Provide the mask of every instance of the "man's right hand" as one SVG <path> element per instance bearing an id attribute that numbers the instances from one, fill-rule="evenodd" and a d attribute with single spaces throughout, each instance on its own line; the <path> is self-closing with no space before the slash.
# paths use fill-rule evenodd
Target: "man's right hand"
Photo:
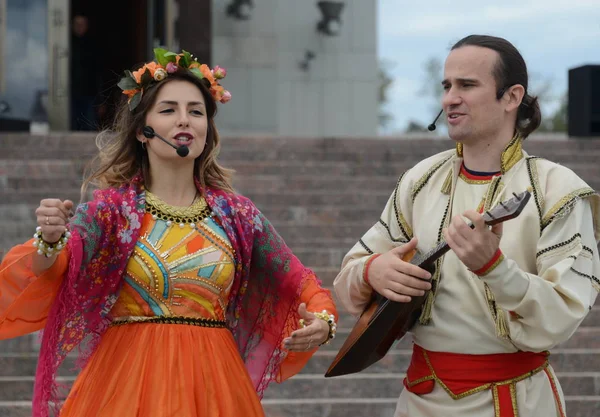
<path id="1" fill-rule="evenodd" d="M 395 248 L 373 260 L 368 270 L 368 275 L 369 283 L 376 292 L 385 297 L 393 301 L 406 303 L 411 301 L 411 296 L 421 296 L 425 294 L 425 291 L 431 289 L 431 274 L 427 271 L 402 259 L 407 254 L 416 249 L 418 239 L 414 238 L 409 242 L 402 246 Z"/>

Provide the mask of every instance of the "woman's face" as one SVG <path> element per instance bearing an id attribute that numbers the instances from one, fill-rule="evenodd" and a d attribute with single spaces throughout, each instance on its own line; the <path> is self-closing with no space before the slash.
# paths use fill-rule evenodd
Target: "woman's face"
<path id="1" fill-rule="evenodd" d="M 184 145 L 188 147 L 189 153 L 184 159 L 177 154 L 176 150 L 157 138 L 148 139 L 141 133 L 137 135 L 138 141 L 145 142 L 151 165 L 160 161 L 185 160 L 193 162 L 196 158 L 200 156 L 205 146 L 208 127 L 208 121 L 204 97 L 196 85 L 184 80 L 174 80 L 167 83 L 159 90 L 155 102 L 146 115 L 146 125 L 152 127 L 156 133 L 177 147 Z"/>

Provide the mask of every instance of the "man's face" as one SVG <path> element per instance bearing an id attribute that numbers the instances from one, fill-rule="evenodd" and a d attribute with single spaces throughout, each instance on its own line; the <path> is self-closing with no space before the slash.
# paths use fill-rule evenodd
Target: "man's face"
<path id="1" fill-rule="evenodd" d="M 86 17 L 82 16 L 76 16 L 73 20 L 73 31 L 76 36 L 80 37 L 84 35 L 87 31 L 88 29 L 88 21 Z"/>
<path id="2" fill-rule="evenodd" d="M 453 140 L 465 143 L 472 143 L 480 139 L 485 139 L 498 133 L 507 121 L 504 107 L 505 101 L 496 99 L 497 86 L 493 75 L 493 71 L 499 56 L 497 52 L 491 49 L 474 46 L 464 46 L 451 51 L 445 62 L 443 83 L 444 91 L 442 106 L 446 114 L 449 135 Z"/>

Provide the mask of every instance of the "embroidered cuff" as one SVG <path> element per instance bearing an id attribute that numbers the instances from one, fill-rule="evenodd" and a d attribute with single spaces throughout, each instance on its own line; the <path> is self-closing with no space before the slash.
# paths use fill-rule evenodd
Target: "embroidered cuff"
<path id="1" fill-rule="evenodd" d="M 481 268 L 472 272 L 476 275 L 480 276 L 484 276 L 488 274 L 492 271 L 504 260 L 504 256 L 501 250 L 498 248 L 491 260 L 487 263 Z"/>
<path id="2" fill-rule="evenodd" d="M 375 259 L 381 255 L 382 254 L 372 254 L 367 260 L 364 265 L 363 272 L 363 278 L 364 282 L 370 285 L 369 279 L 368 276 L 368 271 L 371 264 Z"/>

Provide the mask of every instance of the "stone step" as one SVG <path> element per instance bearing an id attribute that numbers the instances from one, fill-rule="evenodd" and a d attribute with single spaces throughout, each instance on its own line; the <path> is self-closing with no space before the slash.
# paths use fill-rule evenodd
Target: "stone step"
<path id="1" fill-rule="evenodd" d="M 284 148 L 280 150 L 262 150 L 256 151 L 244 148 L 223 149 L 221 155 L 218 160 L 220 164 L 226 167 L 236 169 L 236 161 L 244 160 L 248 163 L 261 163 L 266 161 L 293 162 L 312 161 L 317 164 L 344 163 L 350 167 L 352 173 L 368 172 L 374 163 L 378 164 L 380 172 L 392 174 L 404 171 L 423 159 L 448 148 L 427 148 L 417 154 L 408 151 L 392 152 L 389 148 L 379 152 L 375 151 L 371 152 L 348 149 L 343 151 L 329 152 L 304 150 L 300 151 L 295 151 Z M 578 172 L 579 164 L 591 165 L 600 158 L 600 153 L 597 149 L 582 151 L 565 151 L 542 149 L 532 149 L 531 154 L 543 157 L 566 166 Z M 75 148 L 67 149 L 48 149 L 40 148 L 28 152 L 27 158 L 31 160 L 75 160 L 80 161 L 82 166 L 89 162 L 95 155 L 95 151 Z M 22 159 L 23 150 L 0 147 L 2 157 L 8 159 Z M 282 171 L 290 174 L 295 173 L 293 166 L 291 171 Z M 585 174 L 581 173 L 582 177 L 586 178 Z M 324 173 L 330 172 L 326 168 Z"/>
<path id="2" fill-rule="evenodd" d="M 365 175 L 398 176 L 398 174 L 412 167 L 413 162 L 388 163 L 377 160 L 366 160 L 359 163 L 348 161 L 282 161 L 278 160 L 258 161 L 236 160 L 228 159 L 220 162 L 228 168 L 235 170 L 234 179 L 240 176 L 277 175 L 292 177 L 299 175 L 313 175 L 318 174 L 324 176 L 341 176 L 354 177 Z M 17 159 L 5 159 L 3 154 L 0 158 L 0 175 L 9 178 L 14 178 L 27 176 L 35 178 L 56 178 L 76 175 L 80 177 L 87 162 L 80 159 L 30 159 L 25 161 Z M 578 166 L 588 167 L 579 161 Z"/>
<path id="3" fill-rule="evenodd" d="M 553 349 L 550 355 L 550 361 L 556 372 L 593 372 L 600 373 L 600 349 Z M 399 349 L 391 351 L 383 358 L 362 372 L 371 374 L 390 373 L 399 373 L 406 372 L 412 355 L 412 350 L 408 349 Z M 337 350 L 328 350 L 323 347 L 321 347 L 302 370 L 301 374 L 315 374 L 324 375 L 327 370 L 331 365 L 334 359 L 337 354 Z"/>
<path id="4" fill-rule="evenodd" d="M 360 416 L 377 417 L 390 417 L 394 415 L 397 398 L 385 398 L 379 397 L 375 398 L 349 397 L 344 396 L 337 398 L 330 398 L 326 399 L 314 398 L 297 400 L 293 399 L 267 399 L 262 401 L 268 417 L 350 417 Z M 600 417 L 600 396 L 566 396 L 566 410 L 568 417 Z M 21 417 L 20 414 L 14 417 Z"/>
<path id="5" fill-rule="evenodd" d="M 44 178 L 50 180 L 57 178 L 64 178 L 73 176 L 82 177 L 83 169 L 85 162 L 80 159 L 43 159 L 37 160 L 5 159 L 3 154 L 0 158 L 0 178 L 19 178 L 23 177 L 38 178 Z"/>
<path id="6" fill-rule="evenodd" d="M 356 323 L 358 319 L 345 311 L 345 309 L 341 304 L 332 288 L 327 288 L 330 290 L 336 304 L 338 311 L 340 317 L 338 321 L 338 328 L 341 330 L 345 330 L 350 331 Z M 600 303 L 597 303 L 591 310 L 586 317 L 579 328 L 581 329 L 588 328 L 596 328 L 600 327 Z M 326 272 L 316 268 L 313 269 L 320 279 L 324 281 L 323 276 L 328 278 L 332 275 L 326 275 L 334 272 Z"/>
<path id="7" fill-rule="evenodd" d="M 403 388 L 402 381 L 405 376 L 405 373 L 394 373 L 378 374 L 360 373 L 336 378 L 326 378 L 320 374 L 304 374 L 295 376 L 281 384 L 272 384 L 265 393 L 264 398 L 269 399 L 277 398 L 298 399 L 337 397 L 358 398 L 398 398 Z M 562 373 L 558 372 L 557 376 L 565 395 L 573 395 L 596 396 L 600 395 L 600 387 L 597 382 L 600 378 L 600 373 L 596 372 L 580 373 Z"/>
<path id="8" fill-rule="evenodd" d="M 406 374 L 402 373 L 393 373 L 377 374 L 361 373 L 335 378 L 326 378 L 319 374 L 305 374 L 297 375 L 281 384 L 272 383 L 265 393 L 264 399 L 304 399 L 319 398 L 324 399 L 340 397 L 355 398 L 397 398 L 402 390 L 402 380 Z M 600 373 L 596 372 L 578 373 L 556 373 L 565 395 L 590 396 L 600 396 Z M 0 401 L 27 401 L 32 399 L 34 377 L 0 377 Z M 58 380 L 68 386 L 72 385 L 75 377 L 59 377 Z"/>
<path id="9" fill-rule="evenodd" d="M 24 353 L 5 353 L 3 351 L 0 355 L 0 378 L 12 376 L 14 377 L 31 376 L 35 376 L 36 369 L 38 358 L 38 354 L 34 352 Z M 60 376 L 73 376 L 77 374 L 74 370 L 76 358 L 75 356 L 68 356 L 60 368 L 58 374 Z"/>
<path id="10" fill-rule="evenodd" d="M 579 327 L 576 332 L 572 335 L 570 339 L 563 343 L 559 344 L 556 348 L 561 349 L 600 349 L 600 326 L 596 326 L 594 327 Z M 321 349 L 324 351 L 331 351 L 338 352 L 347 338 L 352 328 L 338 328 L 336 338 L 328 345 L 323 346 Z M 412 348 L 412 338 L 408 335 L 393 345 L 390 351 L 407 350 Z"/>
<path id="11" fill-rule="evenodd" d="M 352 189 L 345 189 L 326 191 L 318 189 L 303 191 L 286 190 L 285 192 L 275 193 L 263 190 L 252 191 L 248 193 L 242 191 L 242 194 L 251 199 L 257 207 L 266 212 L 270 206 L 280 206 L 284 205 L 302 207 L 339 206 L 364 208 L 368 207 L 380 213 L 393 191 L 393 188 L 383 190 L 369 189 L 358 192 Z M 19 190 L 8 193 L 4 192 L 0 193 L 2 204 L 39 204 L 40 199 L 51 198 L 70 199 L 77 203 L 80 198 L 80 188 L 61 189 L 50 184 L 41 190 Z"/>
<path id="12" fill-rule="evenodd" d="M 348 398 L 342 397 L 323 399 L 319 398 L 301 399 L 265 399 L 262 403 L 267 417 L 346 417 L 350 416 L 387 417 L 393 416 L 396 404 L 398 398 Z M 598 417 L 600 413 L 600 396 L 566 396 L 566 408 L 569 417 Z M 0 417 L 31 417 L 31 405 L 29 401 L 0 401 Z"/>
<path id="13" fill-rule="evenodd" d="M 550 361 L 555 371 L 567 373 L 582 373 L 591 372 L 600 373 L 600 349 L 554 349 L 550 356 Z M 34 351 L 27 353 L 0 353 L 0 377 L 31 377 L 35 375 L 38 356 Z M 390 352 L 382 359 L 369 367 L 364 373 L 374 374 L 401 373 L 405 372 L 410 362 L 412 351 L 408 349 L 398 349 Z M 336 356 L 337 351 L 326 349 L 322 347 L 315 354 L 299 374 L 324 375 Z M 73 372 L 76 356 L 69 356 L 59 370 L 59 375 L 65 377 L 78 375 L 76 371 Z"/>
<path id="14" fill-rule="evenodd" d="M 31 417 L 32 413 L 31 402 L 29 401 L 0 401 L 0 417 Z"/>
<path id="15" fill-rule="evenodd" d="M 435 149 L 447 149 L 455 146 L 450 139 L 425 134 L 407 137 L 347 138 L 300 138 L 278 137 L 221 137 L 221 145 L 223 149 L 235 149 L 252 150 L 254 154 L 262 152 L 284 150 L 298 151 L 307 150 L 332 153 L 348 151 L 369 153 L 376 152 L 387 152 L 401 155 L 422 153 Z M 16 149 L 30 153 L 40 149 L 76 149 L 95 150 L 96 133 L 53 133 L 44 136 L 4 132 L 2 144 L 6 149 Z M 597 150 L 597 140 L 584 140 L 570 139 L 549 141 L 548 135 L 542 133 L 529 137 L 524 143 L 524 147 L 527 151 L 540 149 L 550 152 Z"/>
<path id="16" fill-rule="evenodd" d="M 295 177 L 287 177 L 283 175 L 258 175 L 252 176 L 244 175 L 236 178 L 233 182 L 234 187 L 242 194 L 251 195 L 259 193 L 270 194 L 277 199 L 288 191 L 311 193 L 314 189 L 320 192 L 333 192 L 351 194 L 361 194 L 366 191 L 371 190 L 387 191 L 388 197 L 393 191 L 397 181 L 398 175 L 382 176 L 360 176 L 356 177 L 311 175 L 299 175 Z M 82 183 L 81 176 L 58 177 L 50 179 L 27 176 L 23 177 L 12 177 L 4 178 L 0 183 L 0 189 L 3 193 L 24 192 L 22 193 L 32 192 L 49 187 L 54 190 L 78 190 Z M 600 165 L 586 172 L 590 175 L 584 175 L 581 169 L 577 171 L 584 177 L 592 178 L 591 185 L 595 184 L 600 176 Z M 377 208 L 382 211 L 383 206 Z"/>
<path id="17" fill-rule="evenodd" d="M 373 222 L 368 220 L 361 222 L 354 222 L 338 223 L 326 225 L 317 223 L 311 224 L 295 224 L 287 222 L 273 222 L 278 233 L 287 241 L 293 241 L 297 238 L 309 238 L 318 239 L 322 237 L 332 239 L 343 239 L 349 236 L 353 236 L 360 237 L 372 226 Z M 0 230 L 2 230 L 2 241 L 7 242 L 19 242 L 32 236 L 35 231 L 35 222 L 25 223 L 21 222 L 17 223 L 0 220 Z M 6 247 L 4 244 L 0 243 L 0 246 Z"/>
<path id="18" fill-rule="evenodd" d="M 32 334 L 10 339 L 0 340 L 0 355 L 5 354 L 18 354 L 25 353 L 23 354 L 34 352 L 34 342 L 36 335 Z M 0 367 L 0 375 L 2 375 L 2 371 L 3 367 Z"/>
<path id="19" fill-rule="evenodd" d="M 316 235 L 289 235 L 289 230 L 301 230 L 307 225 L 300 224 L 293 226 L 282 227 L 275 224 L 276 229 L 281 235 L 297 257 L 307 266 L 318 269 L 317 275 L 327 286 L 332 285 L 334 279 L 338 274 L 344 257 L 351 248 L 356 244 L 356 240 L 341 237 L 321 238 Z M 36 226 L 34 220 L 5 223 L 1 227 L 4 233 L 0 238 L 0 258 L 13 246 L 27 241 L 31 236 Z M 362 235 L 371 225 L 365 223 L 355 230 L 359 232 L 356 236 Z M 321 226 L 319 230 L 324 234 L 330 232 L 330 226 Z"/>
<path id="20" fill-rule="evenodd" d="M 295 160 L 290 161 L 280 160 L 253 161 L 228 159 L 221 162 L 228 168 L 236 170 L 233 180 L 248 177 L 256 178 L 262 176 L 274 176 L 292 181 L 296 176 L 317 176 L 322 180 L 332 177 L 342 176 L 347 179 L 376 176 L 397 179 L 403 171 L 410 169 L 416 161 L 388 162 L 372 159 L 355 162 L 345 160 L 341 161 Z M 65 158 L 20 160 L 15 158 L 5 159 L 3 155 L 0 159 L 0 178 L 23 178 L 50 179 L 76 177 L 82 178 L 83 169 L 88 162 L 80 158 L 72 159 Z M 559 155 L 557 161 L 577 172 L 595 174 L 600 170 L 595 158 L 600 158 L 599 154 L 588 158 L 570 160 L 563 155 Z"/>
<path id="21" fill-rule="evenodd" d="M 556 348 L 562 351 L 566 349 L 571 353 L 578 353 L 577 349 L 592 350 L 600 350 L 600 305 L 595 305 L 586 317 L 581 325 L 573 336 L 566 342 Z M 323 280 L 323 285 L 331 294 L 336 304 L 339 315 L 337 337 L 328 345 L 323 346 L 319 352 L 325 351 L 329 354 L 333 354 L 338 351 L 341 347 L 356 323 L 357 319 L 348 313 L 340 303 L 333 289 L 322 278 L 327 277 L 333 280 L 333 269 L 327 272 L 328 268 L 313 268 L 318 277 Z M 37 335 L 34 334 L 6 340 L 0 340 L 0 355 L 5 354 L 13 357 L 22 354 L 30 354 L 37 351 Z M 391 352 L 406 350 L 411 350 L 411 341 L 409 335 L 397 344 L 396 348 L 391 350 Z M 0 366 L 0 376 L 2 373 L 2 366 Z"/>
<path id="22" fill-rule="evenodd" d="M 560 349 L 568 349 L 569 352 L 576 353 L 573 349 L 600 349 L 599 341 L 600 331 L 600 305 L 595 305 L 586 317 L 576 333 L 577 342 L 573 342 L 569 341 L 561 346 Z M 343 344 L 355 324 L 357 319 L 345 311 L 344 307 L 338 301 L 334 291 L 330 288 L 326 287 L 331 293 L 336 303 L 339 315 L 338 326 L 338 334 L 335 340 L 329 345 L 322 347 L 320 351 L 326 351 L 333 355 Z M 25 354 L 37 351 L 37 335 L 28 335 L 20 337 L 6 340 L 0 340 L 0 354 L 14 355 Z M 408 338 L 406 341 L 402 341 L 397 350 L 405 350 L 410 349 L 410 342 Z M 317 268 L 313 269 L 320 278 L 326 275 Z M 0 376 L 2 373 L 2 366 L 0 366 Z"/>
<path id="23" fill-rule="evenodd" d="M 355 177 L 341 176 L 303 175 L 292 177 L 287 177 L 283 175 L 262 175 L 248 176 L 244 175 L 236 178 L 233 183 L 234 187 L 245 194 L 260 191 L 267 191 L 275 194 L 279 194 L 288 190 L 301 191 L 319 190 L 324 191 L 334 191 L 345 190 L 349 193 L 359 193 L 363 190 L 388 190 L 388 194 L 392 193 L 397 181 L 398 175 L 382 176 L 359 176 Z M 3 192 L 24 191 L 31 191 L 50 186 L 54 189 L 77 189 L 82 183 L 80 176 L 68 176 L 51 178 L 27 176 L 21 177 L 10 177 L 5 178 L 0 187 Z M 600 175 L 600 168 L 597 173 Z"/>
<path id="24" fill-rule="evenodd" d="M 368 221 L 374 224 L 378 221 L 383 207 L 378 208 L 363 206 L 364 207 L 324 206 L 319 206 L 297 207 L 280 204 L 279 205 L 267 207 L 262 213 L 273 223 L 286 223 L 302 225 L 307 224 L 322 224 L 326 225 L 330 224 L 362 221 Z M 35 211 L 39 205 L 39 201 L 34 204 L 6 204 L 0 205 L 0 221 L 15 223 L 16 222 L 22 222 L 30 224 L 35 221 Z M 329 246 L 334 243 L 338 246 L 336 242 L 332 242 L 320 238 L 310 245 L 316 244 L 323 246 Z M 359 237 L 347 236 L 346 241 L 353 240 L 353 245 Z M 325 241 L 325 245 L 320 243 L 321 239 Z"/>

